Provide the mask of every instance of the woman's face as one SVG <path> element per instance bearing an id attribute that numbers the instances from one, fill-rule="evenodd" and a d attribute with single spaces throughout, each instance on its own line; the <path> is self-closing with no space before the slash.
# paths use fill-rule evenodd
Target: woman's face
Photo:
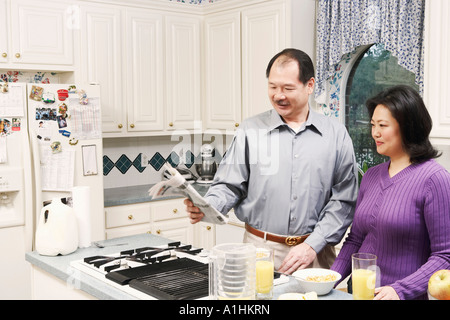
<path id="1" fill-rule="evenodd" d="M 397 121 L 392 115 L 389 109 L 385 106 L 380 104 L 376 106 L 371 120 L 372 132 L 372 136 L 376 143 L 377 153 L 393 158 L 404 156 L 407 153 L 403 150 L 401 133 L 399 124 Z"/>

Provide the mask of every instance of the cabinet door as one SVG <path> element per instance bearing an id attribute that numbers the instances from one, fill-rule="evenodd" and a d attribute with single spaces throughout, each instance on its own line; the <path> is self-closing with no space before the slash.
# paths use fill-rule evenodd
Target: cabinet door
<path id="1" fill-rule="evenodd" d="M 126 131 L 126 117 L 125 108 L 123 108 L 123 93 L 126 87 L 126 80 L 123 79 L 121 67 L 122 63 L 121 48 L 122 48 L 121 17 L 121 10 L 111 6 L 98 6 L 90 5 L 88 6 L 81 6 L 81 21 L 80 25 L 81 29 L 80 37 L 81 57 L 82 82 L 100 84 L 102 112 L 102 128 L 103 132 L 119 133 Z"/>
<path id="2" fill-rule="evenodd" d="M 132 10 L 128 9 L 126 16 L 127 70 L 126 74 L 127 80 L 127 94 L 125 103 L 128 111 L 128 131 L 132 132 L 139 131 L 160 131 L 164 129 L 163 102 L 164 95 L 163 76 L 164 72 L 163 61 L 162 15 L 156 14 L 141 10 Z"/>
<path id="3" fill-rule="evenodd" d="M 8 49 L 7 20 L 7 13 L 6 0 L 0 0 L 0 63 L 3 62 L 7 62 L 8 60 Z"/>
<path id="4" fill-rule="evenodd" d="M 206 89 L 205 120 L 207 129 L 235 129 L 239 124 L 241 120 L 241 70 L 240 51 L 241 47 L 240 40 L 240 12 L 234 12 L 232 13 L 216 15 L 205 18 L 205 85 Z"/>
<path id="5" fill-rule="evenodd" d="M 202 248 L 206 250 L 211 250 L 215 245 L 215 225 L 210 223 L 200 222 L 194 225 L 194 240 L 193 245 L 198 248 Z"/>
<path id="6" fill-rule="evenodd" d="M 277 53 L 285 48 L 287 39 L 285 34 L 288 34 L 286 19 L 286 6 L 284 2 L 272 4 L 259 6 L 255 8 L 246 9 L 242 11 L 242 82 L 243 116 L 244 119 L 253 115 L 263 112 L 272 108 L 267 95 L 267 81 L 265 73 L 268 64 L 271 58 Z"/>
<path id="7" fill-rule="evenodd" d="M 35 1 L 25 0 L 16 0 L 11 2 L 11 27 L 12 51 L 9 55 L 13 62 L 24 63 L 70 65 L 73 64 L 73 31 L 71 26 L 66 23 L 67 21 L 65 14 L 68 7 L 68 3 L 64 3 L 45 1 L 40 1 L 38 6 Z"/>
<path id="8" fill-rule="evenodd" d="M 170 220 L 162 222 L 157 222 L 152 224 L 152 233 L 174 241 L 179 241 L 184 244 L 192 244 L 194 239 L 193 234 L 193 227 L 187 218 L 179 219 Z"/>
<path id="9" fill-rule="evenodd" d="M 201 121 L 200 106 L 201 79 L 200 78 L 200 18 L 181 15 L 179 16 L 166 16 L 166 69 L 167 79 L 166 83 L 167 105 L 167 130 L 180 129 L 193 129 L 196 121 Z"/>

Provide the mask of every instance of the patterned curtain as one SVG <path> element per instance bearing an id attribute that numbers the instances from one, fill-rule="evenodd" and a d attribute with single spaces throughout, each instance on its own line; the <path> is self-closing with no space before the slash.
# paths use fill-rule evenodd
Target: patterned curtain
<path id="1" fill-rule="evenodd" d="M 386 50 L 390 51 L 393 56 L 397 57 L 399 65 L 414 73 L 416 82 L 419 86 L 421 92 L 423 92 L 424 47 L 423 35 L 425 12 L 425 0 L 318 0 L 317 31 L 317 41 L 316 90 L 315 95 L 318 102 L 326 98 L 322 96 L 325 89 L 325 82 L 334 72 L 335 65 L 339 62 L 344 54 L 351 52 L 358 46 L 376 43 L 383 43 Z"/>

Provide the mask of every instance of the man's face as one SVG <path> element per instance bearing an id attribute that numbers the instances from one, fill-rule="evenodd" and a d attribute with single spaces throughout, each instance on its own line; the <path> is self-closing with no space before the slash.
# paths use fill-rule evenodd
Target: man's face
<path id="1" fill-rule="evenodd" d="M 298 62 L 294 60 L 289 60 L 285 57 L 281 56 L 273 63 L 268 79 L 268 95 L 272 105 L 281 117 L 288 121 L 296 120 L 299 115 L 307 110 L 308 110 L 308 103 L 309 95 L 313 93 L 314 85 L 314 78 L 312 78 L 305 84 L 301 83 L 299 79 L 299 69 Z"/>

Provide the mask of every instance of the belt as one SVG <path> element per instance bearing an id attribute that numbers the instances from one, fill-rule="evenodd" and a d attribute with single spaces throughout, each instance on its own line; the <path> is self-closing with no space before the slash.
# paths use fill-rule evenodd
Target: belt
<path id="1" fill-rule="evenodd" d="M 297 245 L 305 241 L 309 234 L 300 236 L 281 236 L 261 231 L 256 229 L 252 227 L 247 224 L 245 224 L 245 229 L 250 233 L 254 235 L 267 240 L 285 244 L 289 246 L 292 246 Z"/>

